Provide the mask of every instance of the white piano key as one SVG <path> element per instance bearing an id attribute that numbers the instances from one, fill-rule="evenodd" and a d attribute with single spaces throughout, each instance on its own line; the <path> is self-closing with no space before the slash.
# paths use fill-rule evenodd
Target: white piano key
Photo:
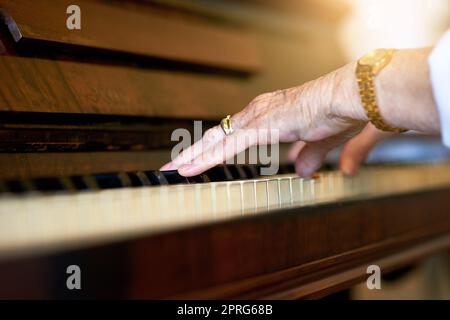
<path id="1" fill-rule="evenodd" d="M 256 187 L 255 185 L 256 198 L 257 210 L 260 211 L 266 211 L 269 209 L 267 193 L 267 182 L 265 181 L 255 181 Z"/>
<path id="2" fill-rule="evenodd" d="M 240 216 L 244 209 L 250 212 L 262 213 L 280 208 L 280 203 L 286 204 L 292 201 L 293 206 L 312 205 L 325 201 L 334 201 L 358 197 L 363 199 L 367 196 L 391 194 L 444 186 L 450 186 L 450 164 L 432 166 L 423 166 L 364 168 L 356 177 L 345 177 L 339 172 L 324 173 L 319 181 L 284 175 L 274 179 L 239 182 L 211 183 L 188 185 L 115 189 L 67 194 L 41 195 L 37 194 L 20 196 L 6 195 L 0 197 L 0 255 L 8 251 L 48 249 L 61 244 L 75 246 L 118 238 L 144 231 L 149 234 L 170 228 Z"/>
<path id="3" fill-rule="evenodd" d="M 195 219 L 196 213 L 195 215 L 196 205 L 196 197 L 195 188 L 190 188 L 184 185 L 176 185 L 171 189 L 176 189 L 179 211 L 180 215 L 192 217 L 190 218 Z M 171 192 L 169 188 L 169 192 Z"/>
<path id="4" fill-rule="evenodd" d="M 226 217 L 230 215 L 230 195 L 229 188 L 227 183 L 218 183 L 216 184 L 215 185 L 215 196 L 214 194 L 216 205 L 215 204 L 216 210 L 216 214 L 218 218 L 221 218 Z"/>
<path id="5" fill-rule="evenodd" d="M 303 201 L 303 179 L 299 177 L 293 177 L 291 181 L 292 189 L 292 201 L 293 205 L 297 204 L 301 204 Z"/>
<path id="6" fill-rule="evenodd" d="M 199 184 L 200 202 L 200 216 L 202 220 L 205 216 L 209 216 L 213 210 L 213 206 L 211 196 L 211 189 L 210 184 Z"/>
<path id="7" fill-rule="evenodd" d="M 254 213 L 256 208 L 255 189 L 255 185 L 253 181 L 245 181 L 243 182 L 239 182 L 241 183 L 243 202 L 243 212 L 246 213 Z"/>
<path id="8" fill-rule="evenodd" d="M 282 207 L 286 207 L 291 205 L 291 190 L 290 179 L 288 178 L 281 178 L 279 179 L 278 180 L 279 184 L 279 188 L 280 206 Z"/>
<path id="9" fill-rule="evenodd" d="M 159 192 L 159 198 L 161 210 L 159 213 L 161 219 L 169 219 L 169 215 L 173 213 L 174 210 L 172 201 L 170 201 L 169 196 L 169 188 L 166 186 L 163 186 L 156 188 Z"/>
<path id="10" fill-rule="evenodd" d="M 211 206 L 211 211 L 214 217 L 217 213 L 217 206 L 216 191 L 216 187 L 215 189 L 216 184 L 215 183 L 211 183 L 213 184 L 210 184 L 210 188 Z"/>
<path id="11" fill-rule="evenodd" d="M 314 183 L 314 189 L 315 201 L 322 201 L 326 194 L 326 184 L 323 178 L 323 175 L 320 175 L 320 177 L 316 177 L 313 179 Z"/>
<path id="12" fill-rule="evenodd" d="M 280 206 L 280 202 L 279 191 L 280 193 L 278 179 L 269 179 L 271 180 L 267 180 L 268 200 L 269 209 L 279 208 Z"/>
<path id="13" fill-rule="evenodd" d="M 291 177 L 288 178 L 289 180 L 290 201 L 289 206 L 292 206 L 293 204 L 293 189 L 292 182 L 293 178 Z"/>
<path id="14" fill-rule="evenodd" d="M 191 189 L 193 193 L 194 201 L 194 209 L 193 216 L 195 220 L 195 221 L 199 221 L 201 218 L 201 189 L 200 191 L 201 186 L 198 184 L 194 184 Z"/>
<path id="15" fill-rule="evenodd" d="M 242 213 L 243 211 L 243 202 L 242 195 L 241 190 L 242 192 L 241 184 L 238 182 L 227 182 L 230 194 L 230 199 L 232 199 L 232 201 L 230 201 L 230 212 L 236 213 L 237 212 Z"/>
<path id="16" fill-rule="evenodd" d="M 314 184 L 312 179 L 304 179 L 302 184 L 303 190 L 302 195 L 303 193 L 303 202 L 304 204 L 308 204 L 314 201 Z"/>

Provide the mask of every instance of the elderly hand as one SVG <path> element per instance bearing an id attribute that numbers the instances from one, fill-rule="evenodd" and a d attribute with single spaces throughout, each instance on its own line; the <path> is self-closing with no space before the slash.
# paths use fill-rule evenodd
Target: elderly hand
<path id="1" fill-rule="evenodd" d="M 352 63 L 325 76 L 297 87 L 263 94 L 257 97 L 242 111 L 232 116 L 233 133 L 226 136 L 220 126 L 209 129 L 199 141 L 182 152 L 171 162 L 162 167 L 161 170 L 178 170 L 181 175 L 188 176 L 197 175 L 210 168 L 225 161 L 251 146 L 271 143 L 302 141 L 304 144 L 296 160 L 296 170 L 300 176 L 306 177 L 312 175 L 320 166 L 328 151 L 352 138 L 362 130 L 368 121 L 365 112 L 361 105 L 355 75 L 355 63 Z M 429 84 L 427 58 L 430 49 L 400 50 L 394 57 L 391 63 L 376 77 L 377 95 L 382 113 L 392 126 L 427 131 L 439 131 L 439 122 Z"/>
<path id="2" fill-rule="evenodd" d="M 196 175 L 220 163 L 253 145 L 283 142 L 304 141 L 308 144 L 303 148 L 297 168 L 298 172 L 301 176 L 309 176 L 320 167 L 323 159 L 329 150 L 346 141 L 361 131 L 367 121 L 364 110 L 360 107 L 353 77 L 354 65 L 348 65 L 336 71 L 316 80 L 297 87 L 263 94 L 257 97 L 244 109 L 232 117 L 232 123 L 234 131 L 231 135 L 226 136 L 221 127 L 217 126 L 206 131 L 202 139 L 184 151 L 170 163 L 160 169 L 169 170 L 177 169 L 181 175 L 189 176 Z M 278 134 L 271 134 L 274 130 Z"/>

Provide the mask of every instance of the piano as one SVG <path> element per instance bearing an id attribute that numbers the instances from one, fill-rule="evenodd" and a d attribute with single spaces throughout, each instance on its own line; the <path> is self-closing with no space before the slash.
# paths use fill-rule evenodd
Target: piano
<path id="1" fill-rule="evenodd" d="M 345 13 L 341 1 L 268 1 L 134 0 L 122 1 L 80 0 L 81 29 L 68 29 L 66 25 L 68 0 L 0 0 L 0 298 L 50 299 L 54 298 L 177 299 L 293 299 L 326 297 L 366 281 L 368 265 L 379 265 L 383 273 L 395 271 L 450 248 L 450 162 L 372 165 L 365 167 L 355 177 L 345 177 L 333 167 L 325 168 L 311 179 L 297 177 L 291 165 L 282 162 L 277 176 L 261 176 L 261 164 L 221 165 L 193 178 L 182 177 L 176 172 L 161 172 L 156 169 L 170 159 L 171 133 L 178 128 L 193 130 L 193 120 L 202 120 L 205 129 L 216 124 L 224 115 L 236 112 L 259 93 L 298 84 L 327 72 L 345 62 L 335 37 L 336 24 Z M 69 290 L 66 284 L 68 266 L 80 267 L 82 290 Z"/>

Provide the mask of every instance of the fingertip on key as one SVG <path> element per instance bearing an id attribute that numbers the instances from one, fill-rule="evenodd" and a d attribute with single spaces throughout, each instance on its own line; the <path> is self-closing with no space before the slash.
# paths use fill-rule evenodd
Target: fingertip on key
<path id="1" fill-rule="evenodd" d="M 201 173 L 199 170 L 199 166 L 197 165 L 189 164 L 185 164 L 181 166 L 178 169 L 179 174 L 186 177 L 194 176 Z"/>
<path id="2" fill-rule="evenodd" d="M 168 163 L 164 165 L 160 168 L 160 171 L 168 171 L 175 170 L 177 169 L 173 163 L 171 162 Z"/>

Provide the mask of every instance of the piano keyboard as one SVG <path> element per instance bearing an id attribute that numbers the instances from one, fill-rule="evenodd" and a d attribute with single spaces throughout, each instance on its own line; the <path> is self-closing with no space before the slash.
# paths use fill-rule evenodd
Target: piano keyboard
<path id="1" fill-rule="evenodd" d="M 164 171 L 162 172 L 157 170 L 113 173 L 103 173 L 85 176 L 53 177 L 24 180 L 20 180 L 0 181 L 0 193 L 13 193 L 20 194 L 30 192 L 67 192 L 132 187 L 158 186 L 163 185 L 186 184 L 207 183 L 211 182 L 254 179 L 259 177 L 259 166 L 255 165 L 241 165 L 237 166 L 227 165 L 223 165 L 211 169 L 201 175 L 187 178 L 179 175 L 177 171 Z M 279 168 L 279 173 L 291 173 L 295 170 L 292 165 L 284 165 Z"/>
<path id="2" fill-rule="evenodd" d="M 303 179 L 291 174 L 283 174 L 276 176 L 251 179 L 196 183 L 191 181 L 177 181 L 174 176 L 170 178 L 174 184 L 161 185 L 144 186 L 139 188 L 127 187 L 79 192 L 68 192 L 52 193 L 30 192 L 22 194 L 7 192 L 0 196 L 0 258 L 7 256 L 56 251 L 69 248 L 75 248 L 135 237 L 144 234 L 154 234 L 173 229 L 238 218 L 266 214 L 283 214 L 282 208 L 294 208 L 355 199 L 361 200 L 369 198 L 450 186 L 450 164 L 379 167 L 364 168 L 356 177 L 346 177 L 336 171 L 321 172 L 315 179 Z M 218 179 L 223 177 L 215 176 L 209 172 L 210 176 L 206 175 L 202 179 Z"/>

